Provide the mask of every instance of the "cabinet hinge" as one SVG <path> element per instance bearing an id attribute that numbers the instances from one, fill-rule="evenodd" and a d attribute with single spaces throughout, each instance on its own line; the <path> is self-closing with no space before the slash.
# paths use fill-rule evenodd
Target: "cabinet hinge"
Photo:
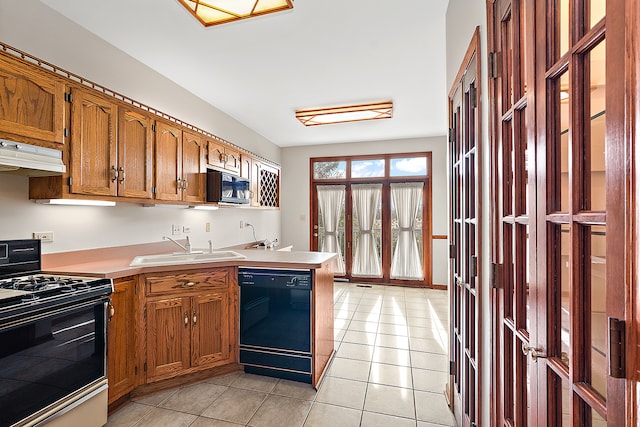
<path id="1" fill-rule="evenodd" d="M 477 90 L 475 86 L 470 86 L 469 93 L 470 101 L 471 105 L 473 108 L 477 108 Z"/>
<path id="2" fill-rule="evenodd" d="M 233 351 L 232 350 L 232 347 L 230 343 L 228 347 L 229 348 L 229 352 Z"/>
<path id="3" fill-rule="evenodd" d="M 68 179 L 68 185 L 71 186 L 72 186 L 72 179 L 70 176 Z"/>
<path id="4" fill-rule="evenodd" d="M 498 287 L 498 264 L 496 263 L 491 263 L 490 276 L 490 285 L 493 289 L 497 289 Z"/>
<path id="5" fill-rule="evenodd" d="M 73 102 L 72 95 L 70 92 L 64 94 L 64 100 L 67 102 L 71 103 Z"/>
<path id="6" fill-rule="evenodd" d="M 63 130 L 63 135 L 64 137 L 68 137 L 68 130 L 69 129 L 65 128 Z"/>
<path id="7" fill-rule="evenodd" d="M 143 366 L 143 371 L 146 372 L 147 372 L 147 362 L 145 362 Z"/>
<path id="8" fill-rule="evenodd" d="M 138 372 L 138 368 L 136 365 L 134 368 L 134 372 L 137 376 Z"/>
<path id="9" fill-rule="evenodd" d="M 489 52 L 488 55 L 488 70 L 489 78 L 493 79 L 497 79 L 499 77 L 498 68 L 498 52 Z"/>
<path id="10" fill-rule="evenodd" d="M 138 284 L 136 284 L 138 283 L 134 284 L 134 294 L 136 294 L 137 296 L 138 292 Z"/>
<path id="11" fill-rule="evenodd" d="M 625 321 L 610 317 L 609 318 L 609 366 L 609 375 L 614 378 L 625 378 L 625 366 L 626 362 L 625 357 Z"/>
<path id="12" fill-rule="evenodd" d="M 456 247 L 454 244 L 450 244 L 449 247 L 449 259 L 455 259 L 456 257 Z"/>
<path id="13" fill-rule="evenodd" d="M 154 186 L 152 186 L 151 190 L 152 194 L 156 194 L 156 187 Z"/>
<path id="14" fill-rule="evenodd" d="M 478 261 L 478 260 L 477 256 L 471 256 L 469 260 L 469 267 L 470 271 L 469 274 L 473 277 L 477 277 L 478 265 L 477 267 Z"/>
<path id="15" fill-rule="evenodd" d="M 450 361 L 449 364 L 449 373 L 450 375 L 454 375 L 455 369 L 455 363 L 454 361 Z"/>
<path id="16" fill-rule="evenodd" d="M 147 310 L 145 307 L 143 314 L 143 318 L 146 319 L 147 317 Z"/>
<path id="17" fill-rule="evenodd" d="M 156 132 L 156 126 L 154 123 L 151 127 L 152 132 Z"/>

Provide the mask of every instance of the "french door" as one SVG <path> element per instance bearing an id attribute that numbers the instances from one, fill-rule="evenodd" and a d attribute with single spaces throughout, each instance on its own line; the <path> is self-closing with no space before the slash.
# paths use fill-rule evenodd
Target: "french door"
<path id="1" fill-rule="evenodd" d="M 629 288 L 625 261 L 631 248 L 625 244 L 626 178 L 624 137 L 619 133 L 624 126 L 624 0 L 592 0 L 541 2 L 517 0 L 497 0 L 489 5 L 490 92 L 493 116 L 491 121 L 493 250 L 496 289 L 494 295 L 494 342 L 498 356 L 493 367 L 495 399 L 493 411 L 495 425 L 517 426 L 576 426 L 625 425 L 628 415 L 625 401 L 629 387 L 624 360 L 625 293 Z"/>
<path id="2" fill-rule="evenodd" d="M 334 267 L 334 274 L 339 277 L 366 282 L 406 284 L 418 285 L 431 284 L 431 211 L 430 153 L 411 153 L 407 154 L 311 159 L 311 168 L 314 172 L 311 185 L 312 191 L 312 213 L 311 250 L 338 253 Z"/>

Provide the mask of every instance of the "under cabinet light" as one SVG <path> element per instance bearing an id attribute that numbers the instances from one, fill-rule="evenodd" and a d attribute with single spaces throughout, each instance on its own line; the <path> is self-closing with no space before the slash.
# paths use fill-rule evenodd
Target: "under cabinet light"
<path id="1" fill-rule="evenodd" d="M 78 199 L 38 199 L 34 202 L 38 204 L 51 205 L 66 205 L 89 206 L 115 206 L 117 202 L 111 201 L 90 200 Z"/>
<path id="2" fill-rule="evenodd" d="M 351 105 L 314 109 L 296 110 L 296 117 L 300 122 L 306 126 L 312 126 L 337 123 L 392 118 L 393 106 L 392 100 L 383 102 Z"/>
<path id="3" fill-rule="evenodd" d="M 210 205 L 196 205 L 192 206 L 189 206 L 190 209 L 199 210 L 218 210 L 219 208 L 218 206 Z"/>
<path id="4" fill-rule="evenodd" d="M 178 0 L 181 5 L 185 7 L 188 11 L 206 27 L 253 17 L 294 8 L 293 7 L 293 0 L 187 0 Z"/>

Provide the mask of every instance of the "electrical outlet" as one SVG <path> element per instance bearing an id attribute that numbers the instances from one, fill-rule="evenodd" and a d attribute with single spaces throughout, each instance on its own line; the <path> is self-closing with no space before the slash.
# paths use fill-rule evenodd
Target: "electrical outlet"
<path id="1" fill-rule="evenodd" d="M 52 232 L 33 232 L 33 238 L 41 240 L 43 242 L 53 242 L 54 240 L 54 233 Z"/>
<path id="2" fill-rule="evenodd" d="M 190 226 L 183 226 L 183 230 L 181 231 L 186 234 L 191 232 L 191 230 Z"/>
<path id="3" fill-rule="evenodd" d="M 181 228 L 183 228 L 179 225 L 173 224 L 172 227 L 172 235 L 177 235 L 181 234 Z"/>
<path id="4" fill-rule="evenodd" d="M 211 230 L 211 226 L 210 222 L 206 222 L 205 225 L 205 232 L 210 232 Z"/>

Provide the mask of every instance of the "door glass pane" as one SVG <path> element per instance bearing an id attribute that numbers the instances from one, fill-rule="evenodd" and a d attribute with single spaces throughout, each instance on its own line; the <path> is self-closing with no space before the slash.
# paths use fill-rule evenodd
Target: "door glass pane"
<path id="1" fill-rule="evenodd" d="M 560 160 L 559 169 L 560 174 L 559 181 L 555 184 L 560 187 L 555 189 L 560 197 L 560 206 L 556 206 L 554 210 L 564 212 L 569 212 L 569 149 L 570 151 L 569 141 L 569 74 L 564 72 L 560 78 L 560 85 L 557 97 L 558 107 L 560 114 L 560 121 L 558 130 L 560 134 L 559 148 L 560 155 L 556 157 Z"/>
<path id="2" fill-rule="evenodd" d="M 606 300 L 606 230 L 604 226 L 593 226 L 589 228 L 588 242 L 590 242 L 591 263 L 585 267 L 589 268 L 591 291 L 591 335 L 590 339 L 591 353 L 591 384 L 600 394 L 606 398 L 606 386 L 607 372 L 606 355 L 607 331 Z"/>
<path id="3" fill-rule="evenodd" d="M 562 427 L 572 427 L 571 416 L 571 394 L 568 387 L 568 383 L 559 379 L 555 380 L 561 384 L 561 397 L 562 395 L 561 404 L 561 409 Z"/>
<path id="4" fill-rule="evenodd" d="M 427 173 L 427 164 L 426 157 L 412 157 L 408 158 L 394 158 L 390 160 L 390 177 L 403 176 L 425 176 Z M 456 157 L 452 158 L 455 162 Z M 455 153 L 455 147 L 453 152 Z"/>
<path id="5" fill-rule="evenodd" d="M 569 8 L 570 4 L 570 0 L 560 0 L 559 3 L 560 7 L 555 9 L 559 15 L 559 26 L 558 30 L 557 37 L 559 37 L 559 54 L 558 58 L 564 55 L 568 51 L 569 45 L 570 25 Z"/>
<path id="6" fill-rule="evenodd" d="M 590 145 L 590 165 L 586 165 L 586 169 L 591 171 L 590 181 L 591 185 L 590 191 L 591 199 L 590 210 L 606 210 L 606 197 L 605 174 L 606 168 L 605 155 L 606 147 L 605 128 L 606 124 L 605 105 L 606 86 L 605 85 L 605 41 L 603 41 L 589 53 L 588 58 L 590 81 L 590 89 L 589 93 L 590 99 L 590 134 L 591 138 Z M 587 203 L 586 209 L 590 209 Z M 587 189 L 585 192 L 589 194 Z"/>
<path id="7" fill-rule="evenodd" d="M 422 241 L 422 216 L 423 182 L 416 183 L 390 183 L 391 193 L 391 205 L 392 217 L 391 221 L 392 243 L 392 250 L 391 279 L 418 280 L 423 280 Z"/>
<path id="8" fill-rule="evenodd" d="M 385 177 L 385 159 L 373 159 L 371 160 L 355 160 L 351 162 L 351 178 Z"/>
<path id="9" fill-rule="evenodd" d="M 525 294 L 525 304 L 526 330 L 529 331 L 531 330 L 531 310 L 530 287 L 530 250 L 529 246 L 530 242 L 529 237 L 529 224 L 525 228 L 525 251 L 526 255 L 525 260 L 525 283 L 526 287 Z"/>
<path id="10" fill-rule="evenodd" d="M 591 409 L 592 419 L 592 427 L 605 427 L 607 426 L 607 422 L 603 419 L 603 417 L 598 414 L 594 409 Z"/>
<path id="11" fill-rule="evenodd" d="M 592 27 L 596 24 L 603 18 L 605 17 L 606 11 L 606 0 L 588 0 L 589 8 L 589 19 L 590 27 Z"/>
<path id="12" fill-rule="evenodd" d="M 503 90 L 502 94 L 503 102 L 503 113 L 509 110 L 513 104 L 513 47 L 511 10 L 508 13 L 503 19 L 501 23 L 501 32 L 503 59 L 502 69 L 504 70 L 506 77 L 503 83 Z"/>
<path id="13" fill-rule="evenodd" d="M 342 179 L 346 178 L 346 161 L 332 161 L 328 162 L 314 162 L 313 166 L 314 170 L 314 179 Z"/>
<path id="14" fill-rule="evenodd" d="M 337 254 L 334 265 L 334 273 L 337 275 L 345 275 L 345 269 L 344 255 L 345 251 L 345 214 L 344 210 L 345 202 L 345 185 L 320 185 L 317 187 L 318 209 L 318 250 L 321 252 L 331 252 Z"/>
<path id="15" fill-rule="evenodd" d="M 561 353 L 558 355 L 565 365 L 569 365 L 569 359 L 571 340 L 571 330 L 570 326 L 571 312 L 570 289 L 570 249 L 571 245 L 570 234 L 570 225 L 564 224 L 560 226 L 560 252 L 559 256 L 560 270 L 560 285 L 559 289 L 560 309 L 560 335 L 559 337 L 560 341 L 559 346 Z"/>
<path id="16" fill-rule="evenodd" d="M 353 219 L 352 223 L 354 248 L 353 254 L 352 275 L 363 277 L 382 277 L 381 258 L 381 202 L 382 184 L 353 184 L 352 189 L 352 199 Z"/>

